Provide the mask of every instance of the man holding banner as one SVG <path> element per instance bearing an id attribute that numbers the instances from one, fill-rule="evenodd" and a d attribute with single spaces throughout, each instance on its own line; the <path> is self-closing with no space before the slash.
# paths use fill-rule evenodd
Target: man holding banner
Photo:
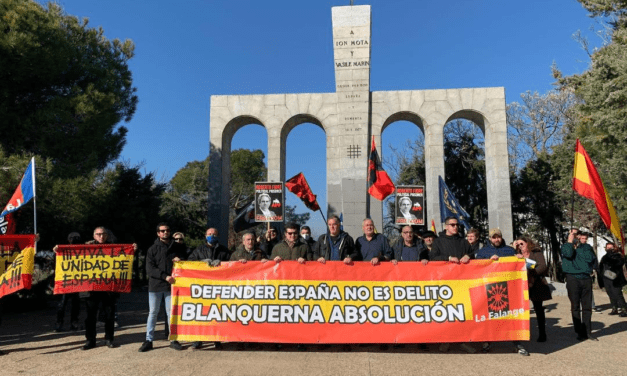
<path id="1" fill-rule="evenodd" d="M 166 325 L 170 325 L 171 305 L 171 285 L 176 282 L 172 274 L 173 263 L 183 260 L 187 257 L 186 247 L 182 243 L 172 242 L 170 226 L 166 223 L 162 222 L 157 227 L 157 238 L 153 244 L 148 250 L 146 259 L 147 269 L 147 273 L 149 277 L 149 313 L 147 323 L 146 341 L 141 346 L 138 351 L 141 352 L 152 350 L 155 327 L 162 299 L 165 299 L 165 305 L 167 317 L 167 321 Z M 178 341 L 170 341 L 170 347 L 176 350 L 182 350 L 182 347 Z"/>
<path id="2" fill-rule="evenodd" d="M 347 233 L 341 230 L 340 229 L 340 220 L 338 216 L 333 215 L 327 220 L 329 231 L 329 233 L 321 235 L 316 243 L 315 242 L 313 253 L 313 259 L 321 263 L 325 263 L 327 261 L 342 261 L 346 264 L 349 264 L 353 259 L 357 258 L 358 254 L 355 250 L 353 238 Z"/>
<path id="3" fill-rule="evenodd" d="M 432 250 L 429 255 L 429 260 L 434 261 L 447 261 L 457 263 L 468 264 L 472 254 L 472 249 L 469 243 L 464 238 L 459 236 L 458 232 L 459 228 L 459 223 L 456 217 L 452 216 L 445 218 L 445 234 L 434 241 Z M 463 350 L 469 353 L 473 353 L 477 351 L 471 346 L 463 342 L 460 346 Z M 438 349 L 442 352 L 447 352 L 450 347 L 450 343 L 442 343 Z"/>
<path id="4" fill-rule="evenodd" d="M 392 259 L 392 251 L 389 245 L 388 239 L 382 234 L 375 233 L 374 228 L 374 222 L 368 218 L 363 220 L 362 224 L 362 228 L 365 234 L 356 239 L 356 250 L 363 261 L 367 261 L 376 266 L 380 261 Z"/>
<path id="5" fill-rule="evenodd" d="M 104 312 L 105 334 L 105 343 L 107 347 L 112 348 L 118 347 L 114 342 L 115 310 L 116 301 L 119 294 L 117 292 L 101 291 L 90 291 L 89 296 L 86 300 L 87 312 L 87 317 L 85 323 L 85 336 L 87 341 L 81 350 L 88 350 L 96 347 L 96 328 L 99 306 L 101 306 Z M 103 227 L 97 227 L 93 234 L 94 240 L 88 242 L 85 244 L 112 244 L 108 237 L 108 231 Z M 137 247 L 134 243 L 133 248 L 136 249 Z"/>

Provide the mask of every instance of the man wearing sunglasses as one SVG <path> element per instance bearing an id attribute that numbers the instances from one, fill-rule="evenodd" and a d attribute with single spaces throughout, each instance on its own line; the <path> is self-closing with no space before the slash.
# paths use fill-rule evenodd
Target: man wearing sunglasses
<path id="1" fill-rule="evenodd" d="M 299 225 L 294 223 L 288 223 L 285 227 L 285 240 L 274 246 L 270 258 L 276 262 L 280 262 L 284 260 L 295 260 L 302 264 L 307 260 L 312 260 L 312 251 L 308 244 L 304 243 L 303 239 L 299 236 Z"/>
<path id="2" fill-rule="evenodd" d="M 457 218 L 448 216 L 445 220 L 445 233 L 441 236 L 434 240 L 432 249 L 429 255 L 429 261 L 447 261 L 459 264 L 459 263 L 468 264 L 472 256 L 472 248 L 469 242 L 464 238 L 459 236 L 459 224 Z M 471 346 L 463 342 L 460 346 L 463 350 L 469 353 L 473 353 L 477 351 Z M 450 347 L 450 343 L 442 343 L 439 347 L 440 352 L 447 352 Z"/>
<path id="3" fill-rule="evenodd" d="M 172 241 L 170 226 L 166 223 L 162 222 L 157 227 L 157 238 L 151 247 L 147 250 L 146 265 L 147 273 L 149 277 L 149 313 L 147 323 L 146 341 L 140 347 L 139 352 L 150 351 L 153 347 L 153 340 L 156 323 L 162 299 L 165 299 L 165 305 L 167 316 L 167 326 L 170 322 L 171 306 L 171 284 L 175 284 L 175 280 L 172 274 L 173 262 L 184 260 L 187 256 L 185 246 L 181 243 Z M 170 341 L 170 347 L 176 350 L 182 350 L 182 347 L 178 341 Z"/>

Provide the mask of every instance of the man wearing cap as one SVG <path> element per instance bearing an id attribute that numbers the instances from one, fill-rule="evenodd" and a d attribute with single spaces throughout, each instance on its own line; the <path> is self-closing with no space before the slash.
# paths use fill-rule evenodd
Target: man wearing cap
<path id="1" fill-rule="evenodd" d="M 426 231 L 422 233 L 422 235 L 423 245 L 428 249 L 429 253 L 431 252 L 433 245 L 434 240 L 438 237 L 437 236 L 433 231 Z"/>
<path id="2" fill-rule="evenodd" d="M 574 329 L 577 334 L 577 339 L 581 341 L 588 339 L 595 341 L 599 340 L 592 336 L 591 327 L 592 303 L 592 281 L 591 276 L 596 256 L 591 246 L 587 244 L 588 234 L 583 232 L 580 233 L 577 229 L 571 229 L 566 243 L 562 245 L 561 249 L 562 261 L 562 269 L 565 274 L 566 286 L 569 299 L 571 303 L 571 311 Z"/>
<path id="3" fill-rule="evenodd" d="M 489 237 L 490 243 L 476 252 L 475 257 L 478 259 L 489 259 L 497 262 L 500 257 L 511 257 L 515 256 L 522 259 L 522 255 L 517 255 L 515 249 L 505 244 L 503 239 L 501 230 L 497 228 L 489 230 Z M 513 341 L 515 351 L 524 356 L 529 356 L 529 353 L 519 341 Z M 488 352 L 490 349 L 490 345 L 488 342 L 484 342 L 482 348 L 482 352 Z"/>

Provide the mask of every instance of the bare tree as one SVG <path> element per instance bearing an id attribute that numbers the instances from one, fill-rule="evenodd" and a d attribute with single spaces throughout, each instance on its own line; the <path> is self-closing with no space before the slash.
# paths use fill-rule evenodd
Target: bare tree
<path id="1" fill-rule="evenodd" d="M 572 108 L 576 101 L 574 94 L 571 90 L 553 90 L 543 95 L 531 91 L 521 94 L 521 102 L 512 102 L 507 107 L 507 120 L 509 128 L 509 133 L 508 137 L 510 153 L 510 165 L 516 170 L 520 169 L 531 159 L 535 159 L 542 153 L 551 153 L 554 146 L 561 144 L 564 136 L 573 122 Z"/>

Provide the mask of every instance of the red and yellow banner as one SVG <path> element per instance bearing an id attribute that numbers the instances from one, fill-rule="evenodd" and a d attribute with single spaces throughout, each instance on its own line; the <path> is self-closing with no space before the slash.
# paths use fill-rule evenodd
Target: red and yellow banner
<path id="1" fill-rule="evenodd" d="M 175 264 L 174 273 L 176 281 L 172 288 L 171 340 L 194 341 L 228 341 L 294 343 L 415 343 L 529 340 L 529 303 L 525 262 L 512 257 L 495 262 L 490 260 L 476 260 L 464 265 L 445 262 L 432 262 L 425 266 L 418 262 L 386 263 L 375 266 L 363 261 L 348 265 L 337 262 L 299 264 L 294 261 L 273 262 L 223 263 L 220 267 L 212 268 L 201 262 L 180 262 Z"/>
<path id="2" fill-rule="evenodd" d="M 56 254 L 55 281 L 54 294 L 60 294 L 90 291 L 125 292 L 130 292 L 131 288 L 134 252 L 133 244 L 94 244 L 92 245 L 59 245 Z"/>
<path id="3" fill-rule="evenodd" d="M 0 297 L 13 293 L 22 289 L 30 289 L 32 284 L 32 275 L 34 267 L 35 243 L 35 235 L 4 235 L 0 237 Z"/>
<path id="4" fill-rule="evenodd" d="M 594 201 L 596 208 L 604 223 L 614 236 L 624 244 L 624 240 L 619 219 L 612 202 L 596 169 L 589 156 L 577 138 L 575 150 L 575 157 L 573 177 L 573 188 L 578 194 Z"/>

